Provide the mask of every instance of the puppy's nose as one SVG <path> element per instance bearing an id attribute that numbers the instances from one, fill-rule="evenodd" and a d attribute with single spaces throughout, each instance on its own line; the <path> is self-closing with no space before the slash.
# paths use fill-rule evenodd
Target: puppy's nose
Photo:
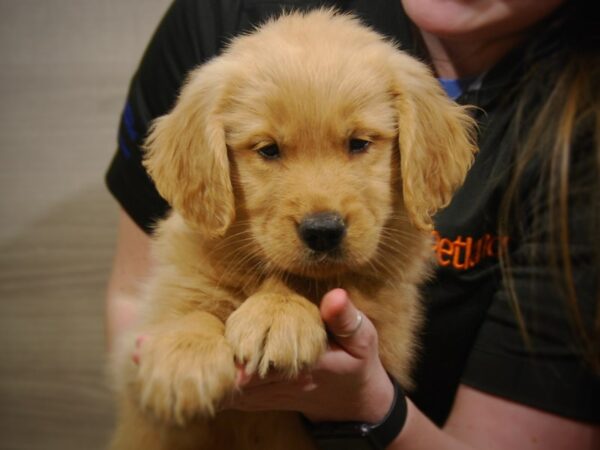
<path id="1" fill-rule="evenodd" d="M 320 252 L 325 252 L 333 250 L 337 248 L 346 234 L 346 226 L 341 216 L 335 212 L 321 212 L 305 216 L 300 223 L 298 227 L 298 233 L 302 240 L 310 249 Z"/>

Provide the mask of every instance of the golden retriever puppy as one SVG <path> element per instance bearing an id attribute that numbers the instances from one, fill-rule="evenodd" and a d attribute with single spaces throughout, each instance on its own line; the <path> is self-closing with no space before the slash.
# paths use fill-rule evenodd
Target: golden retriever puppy
<path id="1" fill-rule="evenodd" d="M 426 67 L 353 18 L 325 9 L 306 13 L 290 13 L 263 25 L 253 33 L 235 39 L 224 53 L 192 72 L 173 111 L 155 121 L 147 142 L 146 166 L 161 195 L 171 203 L 174 212 L 158 226 L 153 249 L 159 264 L 147 287 L 147 309 L 132 337 L 125 339 L 116 362 L 120 392 L 120 417 L 112 449 L 314 450 L 296 413 L 219 411 L 219 404 L 236 390 L 236 361 L 246 363 L 246 371 L 264 375 L 273 368 L 292 377 L 312 366 L 327 347 L 327 335 L 318 310 L 319 299 L 331 288 L 344 287 L 359 309 L 368 316 L 378 329 L 381 359 L 389 373 L 408 387 L 420 316 L 417 286 L 427 277 L 433 214 L 447 203 L 464 178 L 473 158 L 472 121 L 462 108 L 449 101 Z M 136 334 L 149 336 L 140 349 L 139 365 L 130 361 Z"/>

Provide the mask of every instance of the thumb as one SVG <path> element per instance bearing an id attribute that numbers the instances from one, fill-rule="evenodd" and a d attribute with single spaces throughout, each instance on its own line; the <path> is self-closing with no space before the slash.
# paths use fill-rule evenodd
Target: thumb
<path id="1" fill-rule="evenodd" d="M 368 318 L 353 305 L 346 291 L 342 289 L 335 289 L 324 295 L 320 306 L 321 316 L 328 330 L 334 339 L 345 351 L 358 358 L 363 359 L 367 358 L 377 351 L 377 334 L 375 328 Z"/>

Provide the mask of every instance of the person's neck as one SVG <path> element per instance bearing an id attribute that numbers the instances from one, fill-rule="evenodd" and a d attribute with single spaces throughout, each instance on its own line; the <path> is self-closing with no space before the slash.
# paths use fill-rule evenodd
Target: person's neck
<path id="1" fill-rule="evenodd" d="M 488 42 L 478 42 L 438 37 L 421 30 L 422 38 L 429 53 L 430 59 L 438 77 L 452 79 L 466 78 L 481 75 L 491 68 L 511 50 L 520 43 L 523 37 L 516 35 Z"/>

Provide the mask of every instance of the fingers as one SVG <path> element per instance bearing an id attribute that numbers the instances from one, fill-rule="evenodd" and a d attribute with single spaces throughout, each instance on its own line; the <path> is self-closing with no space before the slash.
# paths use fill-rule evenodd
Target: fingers
<path id="1" fill-rule="evenodd" d="M 149 337 L 146 335 L 141 335 L 136 338 L 134 351 L 131 356 L 133 362 L 137 365 L 139 365 L 140 361 L 141 348 L 143 344 Z"/>
<path id="2" fill-rule="evenodd" d="M 323 298 L 320 306 L 322 318 L 335 341 L 346 351 L 357 358 L 364 359 L 368 358 L 377 348 L 377 334 L 375 328 L 368 318 L 353 305 L 346 291 L 342 289 L 334 289 L 326 294 Z"/>
<path id="3" fill-rule="evenodd" d="M 263 377 L 258 376 L 257 374 L 249 375 L 244 372 L 243 368 L 238 367 L 238 389 L 225 398 L 220 406 L 221 410 L 230 409 L 245 411 L 264 411 L 276 409 L 287 410 L 296 410 L 289 404 L 295 404 L 300 396 L 317 388 L 311 373 L 303 373 L 292 379 L 278 372 L 272 372 Z"/>
<path id="4" fill-rule="evenodd" d="M 247 391 L 256 388 L 268 385 L 281 384 L 288 383 L 286 384 L 303 385 L 313 383 L 313 378 L 311 372 L 302 372 L 292 379 L 288 376 L 276 370 L 272 370 L 262 377 L 255 373 L 253 374 L 248 374 L 245 370 L 244 364 L 236 364 L 238 373 L 236 381 L 236 386 L 240 389 Z"/>

